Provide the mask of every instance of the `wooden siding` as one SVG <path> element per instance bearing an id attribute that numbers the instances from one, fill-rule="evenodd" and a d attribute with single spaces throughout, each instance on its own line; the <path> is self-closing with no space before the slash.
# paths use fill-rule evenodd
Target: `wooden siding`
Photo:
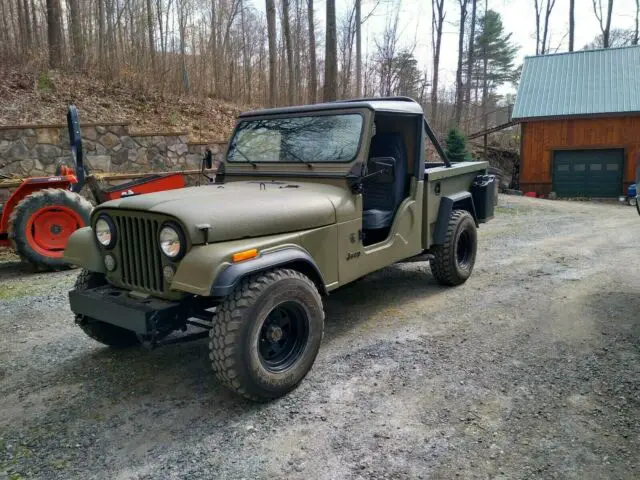
<path id="1" fill-rule="evenodd" d="M 523 122 L 521 133 L 522 137 L 521 148 L 520 187 L 522 191 L 534 191 L 541 195 L 552 192 L 553 150 L 596 149 L 605 149 L 620 148 L 625 150 L 625 160 L 622 190 L 635 181 L 636 155 L 640 155 L 640 116 L 620 116 L 618 117 L 582 118 L 532 121 Z"/>

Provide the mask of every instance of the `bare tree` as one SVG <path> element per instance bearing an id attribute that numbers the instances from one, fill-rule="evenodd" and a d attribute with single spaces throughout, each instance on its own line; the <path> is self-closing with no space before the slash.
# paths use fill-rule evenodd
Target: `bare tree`
<path id="1" fill-rule="evenodd" d="M 269 55 L 269 102 L 270 106 L 276 106 L 277 102 L 277 93 L 276 76 L 277 62 L 276 29 L 276 18 L 275 4 L 274 0 L 266 0 L 267 27 L 268 31 Z"/>
<path id="2" fill-rule="evenodd" d="M 314 7 L 313 0 L 307 0 L 307 7 L 308 28 L 309 46 L 309 103 L 315 103 L 317 98 L 317 75 L 316 52 L 315 27 L 314 18 Z"/>
<path id="3" fill-rule="evenodd" d="M 289 11 L 289 0 L 282 0 L 282 4 L 283 12 L 282 16 L 283 32 L 286 50 L 287 60 L 288 83 L 287 88 L 287 97 L 288 105 L 293 105 L 294 103 L 295 92 L 294 71 L 293 51 L 292 48 Z"/>
<path id="4" fill-rule="evenodd" d="M 555 5 L 555 0 L 543 0 L 535 0 L 536 30 L 536 55 L 541 55 L 548 53 L 549 33 L 549 22 L 550 16 Z M 541 21 L 542 14 L 544 14 L 544 16 Z"/>
<path id="5" fill-rule="evenodd" d="M 431 97 L 431 114 L 432 118 L 437 118 L 438 102 L 438 92 L 439 70 L 440 53 L 441 49 L 442 33 L 445 16 L 444 5 L 444 0 L 432 0 L 432 34 L 433 56 L 433 71 Z"/>
<path id="6" fill-rule="evenodd" d="M 575 0 L 569 0 L 570 4 L 569 11 L 569 50 L 570 52 L 574 51 L 575 25 Z"/>
<path id="7" fill-rule="evenodd" d="M 46 4 L 47 14 L 47 33 L 49 52 L 49 66 L 52 68 L 59 68 L 62 64 L 62 39 L 60 5 L 59 0 L 47 0 Z"/>
<path id="8" fill-rule="evenodd" d="M 156 69 L 155 54 L 156 47 L 155 46 L 154 31 L 153 10 L 151 0 L 146 0 L 147 29 L 148 33 L 149 49 L 150 59 L 151 57 L 152 70 L 155 71 Z"/>
<path id="9" fill-rule="evenodd" d="M 23 0 L 23 12 L 24 34 L 24 40 L 25 46 L 28 50 L 32 47 L 32 42 L 31 19 L 29 13 L 29 5 L 28 0 Z"/>
<path id="10" fill-rule="evenodd" d="M 465 24 L 467 16 L 467 12 L 468 0 L 458 0 L 460 10 L 458 52 L 458 59 L 456 75 L 456 94 L 455 117 L 455 125 L 459 126 L 461 121 L 464 96 L 463 71 L 464 42 L 465 32 Z"/>
<path id="11" fill-rule="evenodd" d="M 604 14 L 602 6 L 602 0 L 592 0 L 593 4 L 594 13 L 599 23 L 600 28 L 602 33 L 603 41 L 603 48 L 609 48 L 610 31 L 612 12 L 614 0 L 608 0 L 606 15 Z"/>
<path id="12" fill-rule="evenodd" d="M 335 0 L 326 0 L 326 24 L 325 57 L 324 101 L 331 101 L 337 99 L 337 38 L 336 19 Z"/>
<path id="13" fill-rule="evenodd" d="M 84 43 L 82 35 L 82 28 L 78 0 L 67 0 L 69 10 L 70 24 L 71 42 L 73 46 L 74 58 L 73 64 L 77 68 L 83 67 L 84 63 Z"/>
<path id="14" fill-rule="evenodd" d="M 362 94 L 362 50 L 361 27 L 362 23 L 361 16 L 361 0 L 355 0 L 355 17 L 356 39 L 356 96 L 361 98 Z"/>
<path id="15" fill-rule="evenodd" d="M 471 8 L 470 31 L 467 52 L 467 66 L 465 92 L 465 103 L 470 103 L 471 99 L 471 91 L 473 68 L 474 63 L 475 37 L 476 16 L 477 10 L 477 0 L 471 0 Z"/>
<path id="16" fill-rule="evenodd" d="M 640 0 L 636 0 L 636 5 L 635 26 L 635 33 L 633 43 L 633 45 L 638 45 L 639 43 L 639 39 L 640 33 L 639 29 L 640 19 Z"/>

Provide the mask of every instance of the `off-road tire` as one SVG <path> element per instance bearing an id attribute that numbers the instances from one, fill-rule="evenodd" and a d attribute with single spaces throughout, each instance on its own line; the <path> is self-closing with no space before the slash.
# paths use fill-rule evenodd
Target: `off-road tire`
<path id="1" fill-rule="evenodd" d="M 210 357 L 216 377 L 227 387 L 238 394 L 253 401 L 268 401 L 282 396 L 292 390 L 301 382 L 313 365 L 321 343 L 324 329 L 324 314 L 322 300 L 314 283 L 307 277 L 298 271 L 286 269 L 275 269 L 243 279 L 219 307 L 210 334 Z M 261 359 L 259 340 L 268 316 L 274 309 L 288 302 L 294 302 L 300 305 L 306 314 L 307 331 L 306 342 L 290 367 L 280 372 L 275 373 L 267 368 Z"/>
<path id="2" fill-rule="evenodd" d="M 15 207 L 9 219 L 8 228 L 8 237 L 13 247 L 22 259 L 32 264 L 40 270 L 59 270 L 69 268 L 69 264 L 61 257 L 48 256 L 39 251 L 29 242 L 27 232 L 30 217 L 44 208 L 58 206 L 72 211 L 88 226 L 90 222 L 90 217 L 93 207 L 87 200 L 78 194 L 67 190 L 50 188 L 38 191 L 26 196 Z"/>
<path id="3" fill-rule="evenodd" d="M 134 332 L 106 323 L 90 318 L 79 315 L 76 315 L 75 320 L 76 324 L 82 329 L 87 336 L 105 345 L 115 348 L 124 348 L 134 346 L 141 343 Z M 75 290 L 81 291 L 105 285 L 107 282 L 104 274 L 93 272 L 83 269 L 77 278 L 74 287 Z"/>
<path id="4" fill-rule="evenodd" d="M 469 212 L 462 210 L 454 210 L 449 220 L 444 244 L 434 246 L 432 250 L 433 257 L 430 261 L 431 272 L 438 283 L 448 286 L 456 286 L 465 282 L 471 274 L 475 263 L 477 248 L 477 232 L 474 219 Z M 458 253 L 458 249 L 462 237 L 467 238 L 466 258 L 461 263 Z"/>

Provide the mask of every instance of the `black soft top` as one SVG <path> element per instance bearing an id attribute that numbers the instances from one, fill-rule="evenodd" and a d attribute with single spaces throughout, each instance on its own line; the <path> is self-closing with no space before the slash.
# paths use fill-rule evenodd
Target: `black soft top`
<path id="1" fill-rule="evenodd" d="M 315 104 L 296 106 L 273 108 L 250 111 L 241 113 L 239 118 L 278 114 L 288 114 L 310 112 L 314 112 L 326 110 L 347 109 L 367 108 L 374 111 L 399 113 L 418 114 L 423 114 L 423 108 L 414 100 L 408 97 L 372 97 Z"/>

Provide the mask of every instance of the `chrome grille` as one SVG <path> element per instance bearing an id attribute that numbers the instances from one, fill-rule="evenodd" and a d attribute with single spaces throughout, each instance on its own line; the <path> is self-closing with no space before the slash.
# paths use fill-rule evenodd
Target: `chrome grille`
<path id="1" fill-rule="evenodd" d="M 113 212 L 108 212 L 115 222 L 118 236 L 117 245 L 120 261 L 121 283 L 128 288 L 160 293 L 164 292 L 164 284 L 162 272 L 162 263 L 161 254 L 157 240 L 161 222 L 159 220 L 119 214 Z"/>

